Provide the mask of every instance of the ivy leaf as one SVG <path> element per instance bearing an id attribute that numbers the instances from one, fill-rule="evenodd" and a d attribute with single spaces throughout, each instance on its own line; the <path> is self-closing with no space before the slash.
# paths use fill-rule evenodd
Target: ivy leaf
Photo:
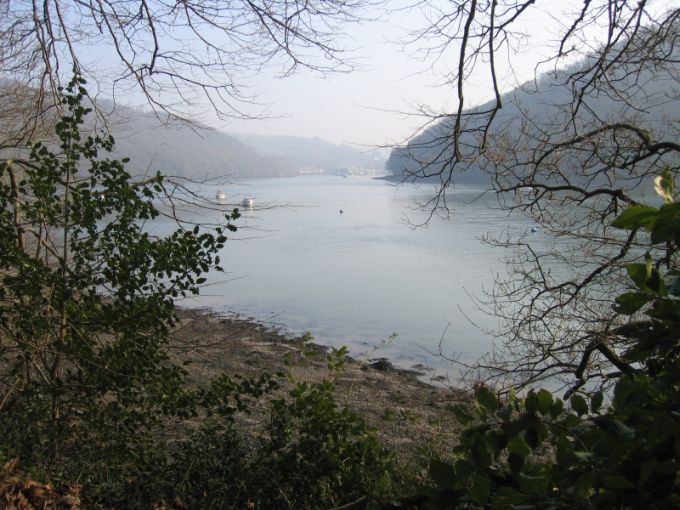
<path id="1" fill-rule="evenodd" d="M 646 283 L 647 287 L 651 290 L 656 294 L 663 297 L 667 295 L 667 292 L 665 284 L 659 272 L 656 268 L 652 268 L 647 279 Z"/>
<path id="2" fill-rule="evenodd" d="M 537 399 L 537 406 L 539 411 L 542 415 L 546 415 L 550 410 L 553 404 L 553 398 L 552 394 L 548 391 L 544 389 L 540 389 L 536 395 Z"/>
<path id="3" fill-rule="evenodd" d="M 654 306 L 645 312 L 649 316 L 662 321 L 669 320 L 675 322 L 680 321 L 680 307 L 677 301 L 665 300 L 658 299 L 654 302 Z"/>
<path id="4" fill-rule="evenodd" d="M 602 405 L 604 397 L 604 396 L 602 391 L 598 391 L 591 396 L 590 400 L 591 410 L 594 412 L 598 411 Z"/>
<path id="5" fill-rule="evenodd" d="M 656 459 L 653 458 L 646 461 L 641 465 L 639 474 L 638 483 L 638 487 L 641 488 L 646 482 L 656 466 L 657 462 Z"/>
<path id="6" fill-rule="evenodd" d="M 575 412 L 580 416 L 585 415 L 588 411 L 588 407 L 586 402 L 584 398 L 577 394 L 575 394 L 570 398 L 571 405 Z"/>
<path id="7" fill-rule="evenodd" d="M 616 408 L 622 409 L 630 403 L 631 399 L 640 389 L 640 385 L 639 381 L 628 379 L 630 378 L 622 378 L 617 384 L 614 389 L 614 396 L 613 403 Z"/>
<path id="8" fill-rule="evenodd" d="M 531 414 L 535 414 L 538 408 L 538 399 L 536 394 L 532 389 L 528 394 L 524 400 L 525 410 L 526 408 L 527 413 Z"/>
<path id="9" fill-rule="evenodd" d="M 608 488 L 613 489 L 631 489 L 635 488 L 635 485 L 622 475 L 614 475 L 603 478 L 603 485 Z"/>
<path id="10" fill-rule="evenodd" d="M 646 282 L 651 273 L 651 268 L 646 264 L 642 264 L 637 263 L 633 264 L 629 264 L 627 267 L 627 271 L 629 276 L 640 290 L 647 290 Z"/>
<path id="11" fill-rule="evenodd" d="M 514 453 L 510 453 L 508 456 L 508 464 L 512 473 L 517 475 L 521 470 L 525 463 L 525 458 Z"/>
<path id="12" fill-rule="evenodd" d="M 512 415 L 513 409 L 512 404 L 508 403 L 501 407 L 501 409 L 497 412 L 497 416 L 501 418 L 502 420 L 507 422 L 511 417 Z"/>
<path id="13" fill-rule="evenodd" d="M 451 464 L 434 459 L 430 462 L 429 471 L 430 476 L 439 489 L 453 489 L 456 475 L 454 468 Z"/>
<path id="14" fill-rule="evenodd" d="M 490 508 L 493 510 L 505 510 L 509 508 L 519 508 L 521 505 L 530 501 L 530 497 L 521 493 L 514 487 L 500 487 L 495 493 L 493 498 L 489 503 Z"/>
<path id="15" fill-rule="evenodd" d="M 619 420 L 614 420 L 614 424 L 616 431 L 617 435 L 622 439 L 628 441 L 632 441 L 636 436 L 635 430 L 629 427 Z"/>
<path id="16" fill-rule="evenodd" d="M 462 405 L 457 405 L 453 407 L 453 412 L 457 419 L 461 424 L 461 425 L 466 426 L 473 421 L 473 416 L 469 412 L 466 406 Z"/>
<path id="17" fill-rule="evenodd" d="M 673 203 L 674 181 L 673 174 L 668 166 L 667 166 L 661 175 L 656 176 L 654 179 L 654 188 L 657 194 L 667 203 Z"/>
<path id="18" fill-rule="evenodd" d="M 560 436 L 557 441 L 557 449 L 556 454 L 558 463 L 565 466 L 570 466 L 577 460 L 577 456 L 574 454 L 574 450 L 572 445 L 568 439 L 564 436 Z"/>
<path id="19" fill-rule="evenodd" d="M 548 474 L 536 475 L 522 474 L 518 475 L 518 482 L 521 490 L 526 493 L 539 495 L 543 496 L 547 493 L 551 478 Z"/>
<path id="20" fill-rule="evenodd" d="M 528 456 L 531 451 L 531 449 L 523 437 L 519 436 L 513 436 L 508 443 L 507 446 L 508 451 L 517 455 L 524 459 Z"/>
<path id="21" fill-rule="evenodd" d="M 625 315 L 631 315 L 639 310 L 652 299 L 648 295 L 638 292 L 632 292 L 628 293 L 625 293 L 618 296 L 615 301 L 614 310 L 618 313 Z"/>
<path id="22" fill-rule="evenodd" d="M 486 387 L 483 386 L 478 389 L 476 396 L 476 399 L 478 403 L 490 412 L 494 412 L 498 409 L 499 405 L 498 399 L 494 393 Z"/>
<path id="23" fill-rule="evenodd" d="M 680 235 L 680 223 L 677 216 L 680 216 L 680 212 L 675 212 L 676 217 L 672 218 L 667 221 L 658 221 L 656 225 L 652 228 L 650 239 L 652 244 L 662 243 L 670 240 L 677 239 Z M 676 204 L 671 204 L 674 206 L 680 206 L 680 202 Z M 677 210 L 677 207 L 673 208 Z"/>
<path id="24" fill-rule="evenodd" d="M 556 418 L 563 412 L 563 403 L 561 399 L 555 399 L 554 403 L 550 409 L 550 413 L 551 417 Z"/>
<path id="25" fill-rule="evenodd" d="M 658 209 L 651 207 L 640 205 L 634 205 L 627 209 L 612 222 L 612 226 L 617 228 L 629 230 L 644 227 L 649 228 L 654 224 L 659 213 Z"/>
<path id="26" fill-rule="evenodd" d="M 574 492 L 575 496 L 579 498 L 584 499 L 588 497 L 591 491 L 593 484 L 593 474 L 589 472 L 583 474 L 577 478 L 574 484 Z"/>
<path id="27" fill-rule="evenodd" d="M 468 494 L 469 497 L 472 501 L 482 505 L 487 502 L 491 494 L 491 481 L 485 475 L 474 474 L 472 486 Z"/>
<path id="28" fill-rule="evenodd" d="M 457 459 L 454 465 L 455 473 L 455 480 L 457 484 L 465 484 L 472 475 L 474 471 L 474 467 L 470 463 L 464 459 Z"/>
<path id="29" fill-rule="evenodd" d="M 482 435 L 476 438 L 475 437 L 470 449 L 470 458 L 477 467 L 485 470 L 492 462 L 492 456 L 485 440 Z"/>

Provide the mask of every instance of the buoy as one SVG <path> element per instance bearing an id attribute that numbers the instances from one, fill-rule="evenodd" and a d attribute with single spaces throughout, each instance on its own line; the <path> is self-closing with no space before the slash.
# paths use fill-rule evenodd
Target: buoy
<path id="1" fill-rule="evenodd" d="M 340 209 L 339 213 L 340 211 L 340 214 L 343 214 L 343 209 Z"/>

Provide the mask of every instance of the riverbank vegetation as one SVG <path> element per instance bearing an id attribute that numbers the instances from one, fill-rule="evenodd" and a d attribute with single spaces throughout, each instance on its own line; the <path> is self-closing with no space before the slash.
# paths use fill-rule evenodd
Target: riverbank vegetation
<path id="1" fill-rule="evenodd" d="M 183 224 L 167 236 L 157 238 L 144 231 L 144 222 L 161 214 L 156 199 L 164 195 L 164 179 L 159 175 L 135 181 L 125 170 L 124 161 L 107 158 L 114 140 L 104 135 L 84 136 L 79 132 L 88 110 L 83 106 L 84 81 L 77 77 L 61 92 L 66 113 L 56 125 L 58 153 L 46 145 L 35 143 L 26 159 L 3 161 L 0 197 L 2 208 L 0 313 L 1 353 L 0 458 L 37 479 L 83 487 L 80 497 L 86 507 L 147 508 L 156 505 L 213 508 L 327 508 L 356 499 L 393 492 L 396 472 L 393 460 L 361 416 L 335 404 L 333 377 L 316 382 L 298 381 L 284 396 L 276 392 L 280 375 L 264 372 L 251 378 L 225 373 L 190 387 L 185 381 L 187 370 L 169 360 L 168 332 L 178 321 L 173 299 L 198 292 L 204 271 L 221 269 L 218 255 L 239 212 L 226 213 L 223 225 L 209 230 Z M 257 432 L 237 427 L 237 416 L 250 411 L 248 401 L 266 399 L 270 417 Z M 327 361 L 336 373 L 342 370 L 346 351 L 338 350 Z"/>
<path id="2" fill-rule="evenodd" d="M 544 389 L 521 397 L 509 392 L 502 398 L 484 384 L 477 386 L 475 404 L 460 403 L 449 409 L 463 427 L 458 446 L 431 451 L 427 477 L 420 457 L 398 458 L 382 444 L 377 433 L 357 412 L 338 405 L 334 389 L 346 365 L 344 348 L 324 354 L 329 376 L 317 381 L 295 380 L 285 393 L 279 392 L 283 374 L 267 371 L 251 376 L 225 373 L 188 385 L 188 371 L 169 358 L 168 333 L 179 321 L 172 299 L 200 290 L 202 273 L 219 265 L 217 254 L 239 213 L 226 213 L 224 225 L 211 232 L 181 224 L 168 237 L 156 238 L 143 231 L 143 221 L 161 213 L 153 201 L 165 191 L 161 175 L 136 181 L 125 171 L 124 161 L 106 159 L 114 141 L 107 136 L 82 136 L 84 81 L 77 77 L 62 93 L 67 113 L 56 126 L 60 155 L 43 144 L 34 144 L 27 159 L 3 162 L 2 201 L 2 374 L 0 459 L 9 470 L 63 487 L 63 504 L 120 508 L 330 508 L 346 505 L 398 508 L 400 494 L 410 503 L 438 508 L 521 505 L 563 507 L 678 506 L 679 419 L 680 287 L 675 255 L 680 239 L 680 217 L 673 173 L 669 167 L 654 181 L 663 206 L 631 205 L 612 224 L 616 229 L 647 232 L 650 245 L 665 245 L 664 257 L 628 265 L 631 290 L 615 297 L 615 312 L 622 317 L 647 315 L 628 324 L 628 348 L 611 360 L 621 371 L 610 397 L 578 388 L 569 395 L 567 404 Z M 255 426 L 244 419 L 264 399 L 267 418 Z M 18 482 L 4 481 L 4 497 L 28 497 Z"/>
<path id="3" fill-rule="evenodd" d="M 345 508 L 677 508 L 680 504 L 680 205 L 676 183 L 678 167 L 677 119 L 664 117 L 654 126 L 639 120 L 651 110 L 670 115 L 677 98 L 678 10 L 652 10 L 645 2 L 585 1 L 560 35 L 554 66 L 572 52 L 587 47 L 585 58 L 554 73 L 572 93 L 547 119 L 524 114 L 504 120 L 494 57 L 517 37 L 509 29 L 535 2 L 471 2 L 450 13 L 437 11 L 418 41 L 439 41 L 430 51 L 456 46 L 458 65 L 450 82 L 457 85 L 458 109 L 428 143 L 442 158 L 416 162 L 443 184 L 428 204 L 434 211 L 446 207 L 446 190 L 458 172 L 479 166 L 488 171 L 503 206 L 524 211 L 555 236 L 575 241 L 538 254 L 524 240 L 507 240 L 503 246 L 519 248 L 514 280 L 500 282 L 491 302 L 496 313 L 508 319 L 503 356 L 469 367 L 476 383 L 436 410 L 459 423 L 448 427 L 446 440 L 409 428 L 414 439 L 404 455 L 385 438 L 390 420 L 408 421 L 412 416 L 386 408 L 379 420 L 341 400 L 349 363 L 344 348 L 323 352 L 304 340 L 290 350 L 289 363 L 258 371 L 224 370 L 197 377 L 189 357 L 176 355 L 170 336 L 182 323 L 175 299 L 200 292 L 206 272 L 223 270 L 219 255 L 240 216 L 237 210 L 226 211 L 221 225 L 207 227 L 176 216 L 174 190 L 160 173 L 133 179 L 124 160 L 111 157 L 114 141 L 106 132 L 86 134 L 81 128 L 89 112 L 84 81 L 64 17 L 41 17 L 35 8 L 13 11 L 1 25 L 12 50 L 0 55 L 5 69 L 29 68 L 43 87 L 19 89 L 32 110 L 13 107 L 4 125 L 0 171 L 0 432 L 0 500 L 5 507 L 120 508 Z M 329 60 L 316 69 L 341 66 L 338 47 L 328 46 L 334 27 L 291 23 L 316 15 L 305 10 L 289 15 L 284 1 L 280 12 L 245 3 L 239 17 L 210 17 L 204 9 L 185 11 L 188 17 L 214 23 L 255 60 L 246 62 L 216 45 L 211 48 L 225 58 L 217 68 L 204 60 L 201 90 L 206 94 L 238 94 L 231 87 L 210 87 L 216 70 L 233 76 L 243 63 L 252 66 L 281 54 L 295 67 L 308 48 L 320 50 Z M 163 111 L 172 105 L 155 102 L 164 64 L 177 60 L 179 52 L 137 52 L 140 36 L 151 33 L 158 49 L 155 27 L 177 18 L 174 12 L 151 13 L 146 2 L 138 14 L 122 2 L 70 13 L 95 24 L 82 27 L 82 39 L 108 25 L 108 35 L 128 41 L 118 55 L 149 100 Z M 495 100 L 488 108 L 464 109 L 465 78 L 479 62 L 488 63 Z M 163 214 L 176 221 L 176 229 L 159 238 L 145 230 L 145 223 Z M 314 353 L 324 366 L 323 376 L 301 377 L 294 367 Z M 330 21 L 351 21 L 356 4 L 328 1 Z M 62 89 L 55 68 L 70 53 L 76 77 Z M 554 258 L 565 258 L 577 271 L 560 280 L 547 269 Z M 190 71 L 169 77 L 180 95 L 195 82 Z M 562 399 L 539 386 L 548 376 L 564 383 Z M 267 28 L 239 40 L 234 24 Z M 595 47 L 584 43 L 593 29 L 607 34 Z M 602 96 L 619 108 L 605 111 L 598 107 Z M 35 33 L 40 51 L 25 51 Z M 660 75 L 668 87 L 652 87 Z"/>

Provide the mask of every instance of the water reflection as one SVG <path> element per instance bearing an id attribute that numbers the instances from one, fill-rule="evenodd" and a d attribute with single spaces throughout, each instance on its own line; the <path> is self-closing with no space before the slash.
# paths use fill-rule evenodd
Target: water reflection
<path id="1" fill-rule="evenodd" d="M 203 296 L 184 304 L 209 306 L 223 312 L 237 313 L 274 323 L 295 334 L 310 330 L 319 343 L 348 346 L 357 356 L 378 346 L 380 351 L 370 356 L 388 356 L 401 366 L 424 365 L 444 370 L 447 364 L 436 356 L 441 341 L 446 354 L 471 362 L 489 349 L 491 339 L 469 321 L 493 329 L 495 320 L 479 312 L 468 294 L 480 294 L 491 285 L 495 274 L 504 271 L 503 252 L 479 241 L 484 234 L 500 235 L 529 233 L 533 225 L 527 218 L 500 210 L 494 196 L 471 187 L 452 190 L 449 196 L 452 213 L 448 220 L 434 216 L 424 228 L 413 228 L 427 219 L 427 214 L 414 208 L 414 204 L 430 198 L 431 186 L 395 186 L 383 181 L 355 178 L 303 177 L 246 181 L 225 188 L 227 195 L 257 197 L 253 207 L 243 211 L 239 231 L 227 244 L 221 257 L 228 275 L 211 275 Z M 160 220 L 150 227 L 160 232 L 171 227 L 168 220 Z M 531 243 L 549 242 L 541 231 L 531 234 Z M 216 220 L 220 212 L 200 212 L 202 221 Z M 204 194 L 215 197 L 215 189 L 203 189 Z"/>

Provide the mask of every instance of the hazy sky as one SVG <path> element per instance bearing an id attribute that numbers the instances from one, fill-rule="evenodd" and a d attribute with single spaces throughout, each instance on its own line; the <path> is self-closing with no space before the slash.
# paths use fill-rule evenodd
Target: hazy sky
<path id="1" fill-rule="evenodd" d="M 302 70 L 286 78 L 279 78 L 273 70 L 266 70 L 249 81 L 249 92 L 258 94 L 258 101 L 268 105 L 269 118 L 265 120 L 233 121 L 218 120 L 215 114 L 195 118 L 224 131 L 311 137 L 315 136 L 331 141 L 373 146 L 389 145 L 401 142 L 413 135 L 427 120 L 416 114 L 421 105 L 437 113 L 456 111 L 455 85 L 445 83 L 445 77 L 456 64 L 456 46 L 437 60 L 426 60 L 416 54 L 417 47 L 397 44 L 408 40 L 408 33 L 427 25 L 427 16 L 438 16 L 431 6 L 453 9 L 453 4 L 445 0 L 431 0 L 424 3 L 430 10 L 409 9 L 388 13 L 371 13 L 376 20 L 348 26 L 348 38 L 343 45 L 354 49 L 361 68 L 354 72 L 323 77 L 309 71 Z M 549 50 L 559 26 L 573 19 L 563 16 L 564 11 L 580 7 L 570 0 L 550 0 L 535 5 L 511 27 L 518 34 L 512 52 L 498 54 L 496 63 L 503 91 L 510 91 L 513 87 L 534 77 L 536 64 L 551 54 Z M 465 98 L 467 107 L 483 103 L 493 97 L 488 74 L 477 72 L 466 78 Z M 114 57 L 113 49 L 108 47 L 92 53 L 92 58 L 103 62 Z M 394 0 L 386 3 L 392 8 L 407 0 Z M 129 99 L 138 94 L 132 86 L 128 92 Z M 262 109 L 252 108 L 249 113 L 255 114 Z M 485 63 L 479 62 L 479 68 L 485 68 Z"/>
<path id="2" fill-rule="evenodd" d="M 420 104 L 437 111 L 450 110 L 455 106 L 455 88 L 449 84 L 442 85 L 443 75 L 455 62 L 451 55 L 439 61 L 434 69 L 430 69 L 432 63 L 413 55 L 415 46 L 406 50 L 394 41 L 404 41 L 409 30 L 414 30 L 426 23 L 425 15 L 417 9 L 380 16 L 380 21 L 367 22 L 348 30 L 363 69 L 346 74 L 323 77 L 307 71 L 282 79 L 266 74 L 259 76 L 254 90 L 260 90 L 259 100 L 270 105 L 270 113 L 281 117 L 258 121 L 209 121 L 212 125 L 226 131 L 318 137 L 335 142 L 376 145 L 397 143 L 411 136 L 426 120 L 422 117 L 406 113 L 416 113 Z M 504 79 L 507 91 L 518 82 L 533 78 L 533 70 L 540 53 L 536 47 L 523 47 L 513 58 L 513 74 L 503 65 Z M 466 101 L 473 105 L 481 103 L 493 97 L 485 76 L 472 76 L 466 92 Z M 536 11 L 532 17 L 531 35 L 536 41 L 547 42 L 553 22 L 550 15 Z M 569 2 L 553 0 L 552 5 L 560 4 L 565 7 Z"/>
<path id="3" fill-rule="evenodd" d="M 440 106 L 449 100 L 450 92 L 449 88 L 432 86 L 442 78 L 425 71 L 425 65 L 410 57 L 397 44 L 388 42 L 387 37 L 397 38 L 404 30 L 391 21 L 373 21 L 351 29 L 352 41 L 358 48 L 355 53 L 360 59 L 360 69 L 347 74 L 337 74 L 324 77 L 310 71 L 303 71 L 282 79 L 272 76 L 262 75 L 258 84 L 262 92 L 258 99 L 269 104 L 271 113 L 283 117 L 257 121 L 233 122 L 220 126 L 226 130 L 270 134 L 284 134 L 300 136 L 315 136 L 337 142 L 380 144 L 397 142 L 411 134 L 423 120 L 398 114 L 395 110 L 414 111 L 412 102 L 417 101 Z"/>

